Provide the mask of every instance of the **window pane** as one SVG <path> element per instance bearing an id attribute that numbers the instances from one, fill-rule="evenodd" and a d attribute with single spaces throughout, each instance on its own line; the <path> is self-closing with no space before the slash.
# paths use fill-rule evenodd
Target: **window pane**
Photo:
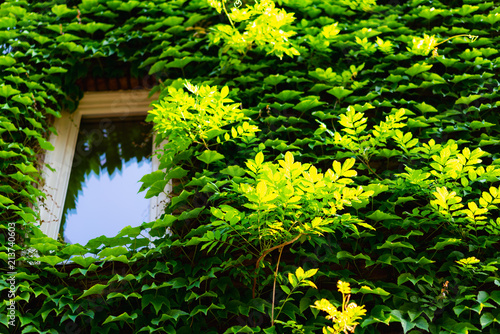
<path id="1" fill-rule="evenodd" d="M 136 226 L 149 219 L 149 200 L 144 199 L 144 193 L 137 194 L 140 186 L 139 179 L 144 175 L 151 172 L 151 126 L 140 119 L 128 119 L 124 121 L 109 119 L 82 121 L 77 142 L 65 203 L 60 233 L 65 242 L 85 244 L 91 239 L 103 235 L 110 237 L 114 236 L 124 227 L 129 225 Z"/>

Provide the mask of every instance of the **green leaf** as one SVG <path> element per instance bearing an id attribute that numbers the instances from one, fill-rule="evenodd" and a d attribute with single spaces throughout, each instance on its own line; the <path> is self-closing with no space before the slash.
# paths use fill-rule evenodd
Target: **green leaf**
<path id="1" fill-rule="evenodd" d="M 14 203 L 14 201 L 0 194 L 0 204 L 9 204 Z"/>
<path id="2" fill-rule="evenodd" d="M 290 289 L 285 285 L 280 285 L 281 288 L 284 293 L 288 295 L 289 293 L 290 295 Z"/>
<path id="3" fill-rule="evenodd" d="M 282 91 L 278 94 L 273 94 L 274 97 L 284 102 L 294 99 L 304 93 L 302 92 L 290 90 L 285 90 L 283 91 Z"/>
<path id="4" fill-rule="evenodd" d="M 183 220 L 190 219 L 198 217 L 200 213 L 204 210 L 205 207 L 204 206 L 202 207 L 196 208 L 192 210 L 188 211 L 184 211 L 177 219 L 179 220 Z"/>
<path id="5" fill-rule="evenodd" d="M 188 171 L 179 166 L 169 171 L 167 175 L 165 176 L 165 180 L 180 179 L 187 175 L 188 173 Z"/>
<path id="6" fill-rule="evenodd" d="M 81 29 L 85 31 L 86 33 L 91 34 L 95 33 L 98 30 L 105 32 L 112 28 L 114 26 L 111 24 L 107 24 L 99 22 L 91 22 L 83 25 L 79 25 Z"/>
<path id="7" fill-rule="evenodd" d="M 54 146 L 48 141 L 42 137 L 40 136 L 38 136 L 36 137 L 39 144 L 42 149 L 50 151 L 54 150 Z"/>
<path id="8" fill-rule="evenodd" d="M 183 58 L 177 58 L 173 61 L 169 62 L 165 67 L 166 68 L 183 68 L 191 62 L 196 60 L 196 58 L 192 57 L 185 57 Z"/>
<path id="9" fill-rule="evenodd" d="M 48 69 L 44 68 L 43 71 L 48 74 L 50 75 L 53 74 L 62 73 L 66 73 L 68 70 L 64 68 L 60 67 L 57 67 L 53 66 L 55 67 L 51 67 Z"/>
<path id="10" fill-rule="evenodd" d="M 119 292 L 111 292 L 106 296 L 106 300 L 114 298 L 121 298 L 127 300 L 132 297 L 135 298 L 141 299 L 142 297 L 140 294 L 135 292 L 127 295 Z"/>
<path id="11" fill-rule="evenodd" d="M 51 255 L 49 256 L 44 256 L 36 258 L 34 259 L 37 261 L 41 261 L 39 262 L 50 264 L 48 265 L 54 266 L 64 261 L 64 259 L 57 256 Z"/>
<path id="12" fill-rule="evenodd" d="M 436 112 L 438 112 L 438 110 L 434 107 L 425 103 L 426 102 L 423 102 L 419 104 L 414 105 L 423 113 Z"/>
<path id="13" fill-rule="evenodd" d="M 150 188 L 147 192 L 145 196 L 146 199 L 156 196 L 161 193 L 165 191 L 165 188 L 168 182 L 167 180 L 160 180 L 162 181 L 157 181 L 152 184 Z"/>
<path id="14" fill-rule="evenodd" d="M 142 296 L 141 305 L 141 310 L 143 310 L 148 306 L 152 304 L 154 308 L 157 315 L 161 310 L 163 305 L 165 305 L 168 310 L 170 307 L 170 301 L 167 297 L 157 294 L 146 294 Z"/>
<path id="15" fill-rule="evenodd" d="M 69 9 L 66 5 L 54 5 L 56 6 L 52 6 L 51 11 L 58 17 L 62 17 L 66 15 L 72 15 L 76 16 L 77 15 L 77 11 L 73 9 Z"/>
<path id="16" fill-rule="evenodd" d="M 7 55 L 8 56 L 0 56 L 0 66 L 4 66 L 9 67 L 16 63 L 16 59 L 12 57 Z"/>
<path id="17" fill-rule="evenodd" d="M 455 104 L 464 104 L 468 105 L 474 101 L 480 98 L 482 96 L 478 95 L 470 95 L 466 97 L 465 96 L 461 97 L 460 98 L 456 100 Z"/>
<path id="18" fill-rule="evenodd" d="M 79 256 L 71 258 L 71 261 L 85 268 L 89 267 L 90 265 L 91 264 L 97 261 L 97 259 L 93 257 L 86 257 Z"/>
<path id="19" fill-rule="evenodd" d="M 81 298 L 87 297 L 87 296 L 95 294 L 102 294 L 103 290 L 107 288 L 110 285 L 108 284 L 96 284 L 89 289 L 84 291 L 84 292 L 77 300 Z"/>
<path id="20" fill-rule="evenodd" d="M 148 73 L 150 75 L 161 71 L 164 69 L 167 62 L 168 61 L 164 60 L 162 61 L 156 62 L 150 69 Z"/>
<path id="21" fill-rule="evenodd" d="M 221 154 L 216 151 L 209 150 L 205 150 L 203 153 L 196 157 L 197 159 L 206 163 L 207 164 L 209 164 L 215 161 L 217 161 L 223 159 L 224 159 L 224 155 Z"/>
<path id="22" fill-rule="evenodd" d="M 494 317 L 492 313 L 487 312 L 483 314 L 480 319 L 480 323 L 483 329 L 488 326 L 492 324 L 493 322 L 500 323 L 500 320 Z"/>
<path id="23" fill-rule="evenodd" d="M 492 292 L 490 296 L 490 299 L 494 300 L 499 306 L 500 304 L 500 290 L 496 290 Z"/>
<path id="24" fill-rule="evenodd" d="M 103 249 L 98 255 L 100 258 L 104 258 L 110 256 L 117 256 L 126 254 L 129 252 L 125 247 L 119 246 L 120 247 L 107 248 Z"/>
<path id="25" fill-rule="evenodd" d="M 352 293 L 373 294 L 384 296 L 388 296 L 391 294 L 390 293 L 381 288 L 372 289 L 371 287 L 367 286 L 363 286 L 360 288 L 353 288 L 351 289 Z"/>
<path id="26" fill-rule="evenodd" d="M 305 112 L 311 109 L 321 105 L 325 104 L 325 102 L 320 102 L 316 99 L 305 99 L 295 106 L 292 108 L 299 111 L 300 112 Z"/>
<path id="27" fill-rule="evenodd" d="M 163 217 L 164 218 L 159 219 L 153 224 L 152 229 L 162 227 L 171 227 L 173 222 L 177 220 L 177 217 L 176 217 L 172 215 L 165 214 Z"/>
<path id="28" fill-rule="evenodd" d="M 119 10 L 129 12 L 136 7 L 140 5 L 140 2 L 138 1 L 130 1 L 126 2 L 122 2 L 118 8 L 116 9 Z"/>
<path id="29" fill-rule="evenodd" d="M 302 297 L 299 304 L 299 309 L 300 313 L 302 313 L 309 309 L 311 305 L 313 305 L 311 298 L 307 297 Z"/>
<path id="30" fill-rule="evenodd" d="M 376 210 L 376 211 L 365 217 L 367 218 L 376 221 L 376 222 L 384 220 L 398 220 L 402 219 L 401 217 L 383 212 L 379 210 Z"/>
<path id="31" fill-rule="evenodd" d="M 129 323 L 128 322 L 137 318 L 137 313 L 132 313 L 134 314 L 130 315 L 126 312 L 125 312 L 118 316 L 111 316 L 113 315 L 108 316 L 104 322 L 103 321 L 103 325 L 110 322 L 114 322 L 116 321 Z"/>
<path id="32" fill-rule="evenodd" d="M 161 317 L 157 319 L 154 319 L 150 322 L 154 325 L 158 325 L 163 322 L 170 319 L 175 319 L 173 320 L 177 321 L 179 317 L 188 315 L 190 314 L 186 312 L 178 309 L 171 309 L 164 313 L 163 313 Z"/>
<path id="33" fill-rule="evenodd" d="M 199 313 L 203 313 L 206 316 L 210 310 L 220 310 L 225 309 L 225 306 L 223 305 L 216 305 L 212 303 L 210 306 L 202 305 L 198 305 L 191 311 L 189 315 L 192 317 Z"/>
<path id="34" fill-rule="evenodd" d="M 336 98 L 340 100 L 349 95 L 353 93 L 353 91 L 351 90 L 346 89 L 342 86 L 338 86 L 340 87 L 335 87 L 327 91 L 327 93 L 328 93 L 335 96 Z"/>
<path id="35" fill-rule="evenodd" d="M 4 84 L 0 85 L 0 96 L 7 98 L 13 95 L 18 94 L 21 92 L 10 85 L 2 85 Z"/>
<path id="36" fill-rule="evenodd" d="M 271 75 L 266 78 L 263 80 L 265 84 L 273 86 L 275 86 L 282 82 L 283 80 L 287 79 L 287 77 L 282 75 L 277 74 L 275 75 Z"/>
<path id="37" fill-rule="evenodd" d="M 378 246 L 377 245 L 377 249 L 385 249 L 385 248 L 389 249 L 404 248 L 408 248 L 414 250 L 415 250 L 413 245 L 407 242 L 397 242 L 385 241 L 384 245 Z"/>
<path id="38" fill-rule="evenodd" d="M 414 76 L 420 73 L 425 72 L 431 69 L 433 65 L 427 65 L 427 63 L 423 62 L 425 63 L 417 63 L 412 66 L 405 71 L 405 73 L 413 77 Z"/>
<path id="39" fill-rule="evenodd" d="M 160 170 L 145 175 L 138 181 L 143 183 L 139 192 L 144 190 L 148 187 L 155 183 L 157 181 L 163 181 L 165 178 L 165 172 Z"/>
<path id="40" fill-rule="evenodd" d="M 462 244 L 462 243 L 461 239 L 452 238 L 448 238 L 443 241 L 440 241 L 436 243 L 433 247 L 427 248 L 430 250 L 440 250 L 449 245 L 458 245 Z M 442 238 L 441 240 L 443 240 Z"/>
<path id="41" fill-rule="evenodd" d="M 484 120 L 480 121 L 473 121 L 470 123 L 470 127 L 474 130 L 491 127 L 496 125 L 497 124 L 487 122 Z"/>
<path id="42" fill-rule="evenodd" d="M 239 166 L 235 165 L 233 166 L 229 166 L 226 168 L 220 171 L 221 173 L 229 175 L 233 177 L 240 177 L 244 175 L 245 175 L 246 172 L 245 169 L 244 169 Z"/>

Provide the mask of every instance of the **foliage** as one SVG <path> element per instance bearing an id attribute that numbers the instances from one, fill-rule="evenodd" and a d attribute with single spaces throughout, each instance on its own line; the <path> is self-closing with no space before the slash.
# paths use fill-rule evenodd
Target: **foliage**
<path id="1" fill-rule="evenodd" d="M 290 46 L 289 38 L 297 33 L 292 30 L 287 31 L 286 27 L 294 21 L 293 13 L 287 13 L 284 9 L 276 8 L 275 3 L 271 0 L 262 0 L 252 5 L 247 5 L 242 9 L 234 7 L 228 14 L 225 4 L 227 0 L 217 1 L 212 0 L 208 2 L 214 7 L 220 14 L 223 8 L 232 26 L 221 24 L 215 25 L 212 32 L 208 35 L 211 43 L 217 45 L 220 41 L 224 41 L 219 54 L 228 52 L 230 50 L 245 55 L 255 45 L 259 49 L 265 50 L 267 54 L 277 55 L 281 59 L 285 53 L 291 57 L 300 55 L 296 48 Z M 246 25 L 243 33 L 236 29 L 234 23 L 246 22 L 249 21 Z"/>
<path id="2" fill-rule="evenodd" d="M 6 1 L 0 5 L 0 69 L 0 224 L 2 231 L 2 292 L 8 292 L 8 257 L 14 250 L 17 258 L 16 327 L 7 329 L 6 303 L 0 309 L 1 329 L 22 333 L 155 333 L 317 332 L 332 324 L 310 305 L 324 298 L 340 309 L 333 291 L 338 281 L 350 283 L 367 311 L 356 328 L 356 333 L 497 333 L 500 325 L 499 230 L 498 208 L 499 192 L 499 35 L 500 8 L 497 3 L 474 0 L 459 2 L 403 2 L 287 0 L 243 4 L 234 15 L 229 2 L 226 7 L 231 21 L 250 7 L 251 17 L 233 26 L 204 0 L 148 1 Z M 44 197 L 39 169 L 54 117 L 76 108 L 83 91 L 76 83 L 89 76 L 96 82 L 126 77 L 154 79 L 161 96 L 150 118 L 168 144 L 157 148 L 162 170 L 142 178 L 146 198 L 157 195 L 173 179 L 174 193 L 162 219 L 123 229 L 115 238 L 98 237 L 85 245 L 69 245 L 44 237 L 37 228 L 37 198 Z M 268 36 L 251 31 L 253 21 L 269 34 L 279 33 L 277 22 L 260 20 L 259 4 L 283 14 L 284 37 L 274 50 Z M 366 195 L 337 208 L 339 187 L 352 199 L 359 188 Z M 310 275 L 315 270 L 313 288 L 311 275 L 294 286 L 299 268 Z M 8 223 L 16 223 L 16 243 L 9 244 Z M 241 45 L 228 38 L 247 32 L 250 37 Z M 322 192 L 308 192 L 306 184 L 317 186 L 323 182 Z M 345 170 L 346 187 L 333 178 Z M 258 229 L 259 214 L 270 222 Z M 278 57 L 295 48 L 294 58 Z M 22 251 L 30 249 L 38 251 L 35 258 Z"/>
<path id="3" fill-rule="evenodd" d="M 322 299 L 314 303 L 314 307 L 328 313 L 326 318 L 334 323 L 333 327 L 323 327 L 323 333 L 334 333 L 336 334 L 354 332 L 359 320 L 367 313 L 363 306 L 358 306 L 355 302 L 350 302 L 350 295 L 351 291 L 349 283 L 338 281 L 337 285 L 338 289 L 342 294 L 342 305 L 340 311 L 326 299 Z"/>

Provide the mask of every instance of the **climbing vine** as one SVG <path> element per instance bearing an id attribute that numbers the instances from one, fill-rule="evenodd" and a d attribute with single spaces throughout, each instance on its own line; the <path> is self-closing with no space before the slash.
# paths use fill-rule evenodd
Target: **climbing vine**
<path id="1" fill-rule="evenodd" d="M 499 153 L 499 34 L 500 8 L 495 2 L 361 1 L 286 0 L 249 2 L 193 0 L 157 1 L 54 0 L 37 2 L 5 1 L 0 6 L 0 166 L 1 290 L 5 297 L 0 310 L 0 328 L 13 333 L 195 333 L 301 333 L 354 330 L 358 333 L 437 333 L 498 332 L 500 296 Z M 42 166 L 55 118 L 75 110 L 85 91 L 150 87 L 160 96 L 148 118 L 158 131 L 158 143 L 167 138 L 169 142 L 156 150 L 162 169 L 141 178 L 144 197 L 156 196 L 173 180 L 173 193 L 162 218 L 123 229 L 116 237 L 98 237 L 86 245 L 68 244 L 48 238 L 39 230 L 39 207 L 44 201 Z M 347 302 L 351 293 L 357 304 Z"/>

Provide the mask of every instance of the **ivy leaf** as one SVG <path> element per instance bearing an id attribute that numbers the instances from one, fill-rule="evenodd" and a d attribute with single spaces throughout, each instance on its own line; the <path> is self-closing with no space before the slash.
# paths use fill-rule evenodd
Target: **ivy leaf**
<path id="1" fill-rule="evenodd" d="M 153 183 L 146 193 L 145 198 L 148 199 L 158 195 L 159 194 L 165 191 L 165 188 L 168 182 L 167 180 L 161 180 Z"/>
<path id="2" fill-rule="evenodd" d="M 183 17 L 175 16 L 170 16 L 164 20 L 163 21 L 162 23 L 167 26 L 173 26 L 180 25 L 184 20 L 184 18 Z"/>
<path id="3" fill-rule="evenodd" d="M 240 177 L 244 175 L 245 175 L 246 172 L 245 169 L 244 169 L 239 166 L 235 165 L 236 166 L 229 166 L 219 172 L 226 174 L 233 177 Z"/>
<path id="4" fill-rule="evenodd" d="M 183 220 L 190 219 L 198 217 L 201 212 L 205 209 L 205 206 L 197 208 L 189 211 L 185 211 L 176 219 L 180 220 Z"/>
<path id="5" fill-rule="evenodd" d="M 198 305 L 191 311 L 189 315 L 192 317 L 199 313 L 203 313 L 206 316 L 209 310 L 220 310 L 225 309 L 225 306 L 223 305 L 219 306 L 212 303 L 211 304 L 210 306 L 202 305 Z"/>
<path id="6" fill-rule="evenodd" d="M 311 109 L 321 105 L 325 104 L 325 102 L 321 102 L 316 99 L 305 99 L 295 106 L 292 108 L 301 112 L 305 112 Z"/>
<path id="7" fill-rule="evenodd" d="M 224 155 L 221 154 L 216 151 L 209 150 L 205 150 L 203 153 L 196 157 L 197 159 L 206 163 L 207 165 L 215 161 L 217 161 L 223 159 L 224 159 Z"/>
<path id="8" fill-rule="evenodd" d="M 166 213 L 163 218 L 159 219 L 155 222 L 151 228 L 153 229 L 161 227 L 168 227 L 172 226 L 172 223 L 177 220 L 177 217 L 176 217 L 172 215 L 167 215 Z"/>
<path id="9" fill-rule="evenodd" d="M 59 46 L 68 50 L 69 52 L 74 53 L 84 53 L 85 51 L 85 50 L 82 45 L 79 45 L 73 42 L 64 42 L 66 43 L 61 43 Z"/>
<path id="10" fill-rule="evenodd" d="M 69 70 L 61 67 L 57 67 L 53 66 L 55 67 L 51 67 L 48 69 L 44 68 L 43 71 L 46 73 L 52 75 L 50 74 L 65 73 Z"/>
<path id="11" fill-rule="evenodd" d="M 109 282 L 108 284 L 96 284 L 89 289 L 84 291 L 84 292 L 77 300 L 81 298 L 87 297 L 87 296 L 95 294 L 102 294 L 103 290 L 107 288 L 109 286 Z"/>
<path id="12" fill-rule="evenodd" d="M 464 104 L 468 105 L 474 101 L 480 98 L 482 96 L 478 95 L 470 95 L 466 97 L 464 96 L 459 98 L 455 103 L 456 104 Z"/>
<path id="13" fill-rule="evenodd" d="M 154 308 L 157 315 L 161 310 L 163 305 L 165 305 L 168 310 L 170 307 L 170 300 L 164 296 L 157 294 L 146 294 L 142 296 L 141 305 L 141 310 L 142 310 L 149 305 L 153 305 Z"/>
<path id="14" fill-rule="evenodd" d="M 0 204 L 9 204 L 14 203 L 14 201 L 0 194 Z"/>
<path id="15" fill-rule="evenodd" d="M 174 319 L 176 322 L 179 317 L 188 315 L 190 314 L 186 312 L 178 309 L 171 309 L 164 313 L 163 313 L 161 317 L 157 319 L 154 319 L 150 322 L 154 325 L 157 325 L 165 321 L 170 319 Z"/>
<path id="16" fill-rule="evenodd" d="M 156 62 L 150 69 L 148 73 L 150 75 L 161 71 L 164 69 L 167 62 L 168 61 L 164 60 L 162 61 Z"/>
<path id="17" fill-rule="evenodd" d="M 189 172 L 181 167 L 177 167 L 167 172 L 169 173 L 165 176 L 165 180 L 180 179 L 187 175 L 188 173 Z"/>
<path id="18" fill-rule="evenodd" d="M 134 314 L 130 315 L 126 312 L 125 312 L 118 316 L 114 316 L 110 315 L 103 323 L 103 325 L 107 323 L 117 321 L 121 322 L 125 322 L 127 323 L 131 321 L 129 320 L 133 320 L 137 318 L 137 313 L 132 313 Z"/>
<path id="19" fill-rule="evenodd" d="M 141 295 L 135 292 L 127 295 L 124 294 L 119 292 L 112 292 L 106 296 L 106 300 L 114 298 L 122 298 L 126 300 L 129 300 L 127 299 L 133 297 L 136 298 L 141 299 L 142 297 Z"/>
<path id="20" fill-rule="evenodd" d="M 414 250 L 415 250 L 413 245 L 407 242 L 393 242 L 386 240 L 384 244 L 380 246 L 377 246 L 377 249 L 389 249 L 404 248 L 408 248 Z"/>
<path id="21" fill-rule="evenodd" d="M 107 248 L 103 249 L 98 255 L 100 258 L 104 258 L 110 256 L 117 256 L 121 255 L 126 254 L 129 252 L 125 247 L 119 246 L 121 247 Z"/>
<path id="22" fill-rule="evenodd" d="M 500 323 L 500 319 L 498 319 L 491 313 L 487 312 L 482 315 L 480 319 L 480 323 L 483 329 L 488 326 L 492 324 L 494 322 Z"/>
<path id="23" fill-rule="evenodd" d="M 82 25 L 79 25 L 82 31 L 83 29 L 86 33 L 91 34 L 95 33 L 97 30 L 101 30 L 104 32 L 105 32 L 113 27 L 113 25 L 112 24 L 108 24 L 97 22 L 93 22 Z"/>
<path id="24" fill-rule="evenodd" d="M 0 66 L 4 66 L 8 67 L 14 65 L 16 63 L 16 59 L 11 57 L 12 56 L 0 56 Z"/>
<path id="25" fill-rule="evenodd" d="M 438 110 L 434 107 L 425 103 L 426 102 L 421 102 L 423 103 L 416 104 L 415 107 L 417 107 L 422 113 L 437 112 Z"/>
<path id="26" fill-rule="evenodd" d="M 69 9 L 66 5 L 54 5 L 56 6 L 52 6 L 51 11 L 58 17 L 63 17 L 67 15 L 72 15 L 76 16 L 77 15 L 77 11 L 73 9 Z"/>
<path id="27" fill-rule="evenodd" d="M 379 221 L 386 220 L 394 220 L 394 219 L 398 220 L 402 219 L 401 217 L 383 212 L 379 210 L 376 210 L 376 211 L 365 217 L 371 219 L 377 222 Z"/>
<path id="28" fill-rule="evenodd" d="M 275 75 L 271 75 L 266 78 L 263 80 L 265 84 L 273 86 L 275 86 L 282 82 L 283 80 L 287 79 L 287 76 L 277 74 Z"/>
<path id="29" fill-rule="evenodd" d="M 500 304 L 500 290 L 496 290 L 492 292 L 490 296 L 490 299 L 494 300 L 499 306 Z"/>
<path id="30" fill-rule="evenodd" d="M 491 127 L 496 125 L 493 123 L 485 122 L 487 121 L 483 120 L 481 121 L 473 121 L 470 123 L 470 127 L 474 130 L 480 129 L 482 128 L 486 128 Z"/>
<path id="31" fill-rule="evenodd" d="M 90 265 L 91 264 L 98 260 L 97 259 L 93 257 L 86 257 L 79 256 L 71 258 L 71 261 L 85 268 L 88 268 Z"/>
<path id="32" fill-rule="evenodd" d="M 379 287 L 374 289 L 368 286 L 363 286 L 360 288 L 351 288 L 352 293 L 374 294 L 384 296 L 388 296 L 391 294 L 390 293 Z"/>
<path id="33" fill-rule="evenodd" d="M 0 85 L 0 96 L 7 98 L 13 95 L 18 94 L 21 92 L 10 85 Z"/>
<path id="34" fill-rule="evenodd" d="M 39 261 L 43 263 L 46 263 L 52 266 L 53 267 L 58 264 L 64 261 L 64 259 L 57 256 L 51 255 L 49 256 L 44 256 L 36 258 L 34 259 L 37 261 Z"/>
<path id="35" fill-rule="evenodd" d="M 48 141 L 44 138 L 40 136 L 38 136 L 36 137 L 39 144 L 42 149 L 50 151 L 54 150 L 54 146 Z"/>
<path id="36" fill-rule="evenodd" d="M 39 251 L 43 254 L 46 253 L 50 252 L 48 251 L 53 251 L 57 249 L 58 248 L 57 245 L 56 245 L 49 243 L 36 243 L 38 244 L 30 245 L 30 246 L 35 249 Z M 1 202 L 1 197 L 0 199 L 0 204 Z"/>
<path id="37" fill-rule="evenodd" d="M 337 99 L 341 100 L 345 97 L 353 93 L 353 91 L 351 90 L 345 89 L 344 87 L 340 86 L 339 87 L 335 87 L 327 91 L 327 93 L 328 93 L 335 96 Z"/>
<path id="38" fill-rule="evenodd" d="M 138 181 L 143 183 L 140 188 L 139 192 L 143 191 L 156 182 L 165 180 L 165 172 L 160 170 L 145 175 Z"/>
<path id="39" fill-rule="evenodd" d="M 433 65 L 427 65 L 427 63 L 423 62 L 425 63 L 417 63 L 412 66 L 405 71 L 405 73 L 413 77 L 414 76 L 417 74 L 424 72 L 425 72 L 431 69 Z"/>
<path id="40" fill-rule="evenodd" d="M 300 95 L 303 94 L 302 92 L 290 90 L 285 90 L 283 91 L 282 91 L 278 94 L 273 94 L 274 97 L 284 102 L 294 99 Z"/>
<path id="41" fill-rule="evenodd" d="M 183 68 L 191 62 L 197 59 L 193 57 L 185 57 L 183 58 L 177 58 L 173 61 L 169 62 L 165 67 L 166 68 Z"/>
<path id="42" fill-rule="evenodd" d="M 116 9 L 119 10 L 129 12 L 136 7 L 140 5 L 140 2 L 138 1 L 130 1 L 126 2 L 122 2 L 118 8 Z"/>

